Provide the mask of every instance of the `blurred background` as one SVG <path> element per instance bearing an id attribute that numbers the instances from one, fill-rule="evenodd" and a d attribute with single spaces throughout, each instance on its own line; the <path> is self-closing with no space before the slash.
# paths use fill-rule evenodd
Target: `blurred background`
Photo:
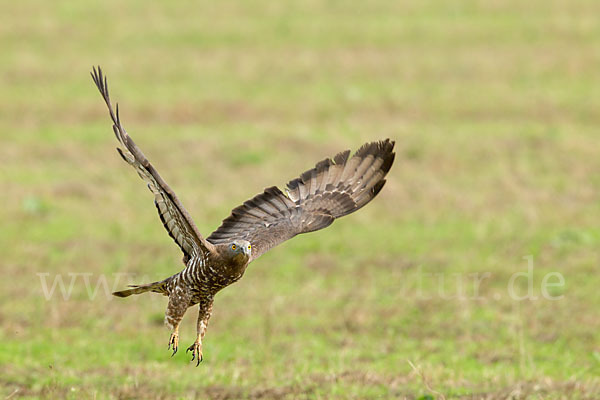
<path id="1" fill-rule="evenodd" d="M 0 3 L 0 182 L 3 188 L 0 215 L 0 396 L 12 398 L 379 398 L 594 399 L 600 397 L 599 197 L 600 3 L 592 0 L 472 1 L 338 1 L 250 2 L 25 1 Z M 242 280 L 219 294 L 204 344 L 204 362 L 196 369 L 182 350 L 172 359 L 167 349 L 169 332 L 162 324 L 167 299 L 154 294 L 120 300 L 107 294 L 126 285 L 164 278 L 182 269 L 180 251 L 163 230 L 146 186 L 119 157 L 105 107 L 89 75 L 92 65 L 100 64 L 108 76 L 112 99 L 119 102 L 125 127 L 194 217 L 201 232 L 208 235 L 233 208 L 270 185 L 281 185 L 324 158 L 386 136 L 396 140 L 397 156 L 384 190 L 369 206 L 322 231 L 301 236 L 274 249 L 251 265 Z M 195 339 L 196 309 L 190 309 L 180 331 L 183 350 Z"/>

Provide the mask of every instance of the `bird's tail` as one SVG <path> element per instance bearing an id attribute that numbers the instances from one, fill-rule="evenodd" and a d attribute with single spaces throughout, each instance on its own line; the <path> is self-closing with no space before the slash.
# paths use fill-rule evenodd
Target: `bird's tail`
<path id="1" fill-rule="evenodd" d="M 129 285 L 130 289 L 114 292 L 112 294 L 118 297 L 127 297 L 134 294 L 139 294 L 151 291 L 157 293 L 166 294 L 167 290 L 166 286 L 167 280 L 162 280 L 164 281 L 155 282 L 147 284 L 141 285 Z"/>

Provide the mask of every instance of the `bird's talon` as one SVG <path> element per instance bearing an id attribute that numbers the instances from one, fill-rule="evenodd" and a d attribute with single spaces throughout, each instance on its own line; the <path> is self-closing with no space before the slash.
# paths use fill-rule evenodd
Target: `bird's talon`
<path id="1" fill-rule="evenodd" d="M 197 361 L 196 366 L 197 367 L 203 359 L 201 347 L 201 343 L 197 342 L 196 342 L 190 346 L 186 351 L 186 353 L 191 350 L 192 354 L 192 357 L 190 361 L 191 363 L 195 360 Z"/>
<path id="2" fill-rule="evenodd" d="M 178 334 L 176 333 L 172 333 L 169 340 L 168 346 L 168 350 L 172 348 L 173 352 L 171 356 L 172 358 L 178 350 Z"/>

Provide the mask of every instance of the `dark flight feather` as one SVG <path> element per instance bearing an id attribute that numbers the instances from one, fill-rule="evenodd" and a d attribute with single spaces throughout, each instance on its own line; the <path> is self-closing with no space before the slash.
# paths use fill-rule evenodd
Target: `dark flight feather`
<path id="1" fill-rule="evenodd" d="M 385 177 L 394 160 L 394 141 L 387 140 L 365 144 L 350 158 L 350 150 L 338 153 L 333 159 L 328 158 L 317 163 L 315 167 L 288 182 L 286 195 L 278 187 L 271 187 L 233 210 L 230 216 L 223 221 L 222 225 L 206 239 L 213 244 L 227 243 L 235 239 L 245 239 L 252 243 L 252 261 L 271 248 L 301 233 L 312 232 L 329 226 L 335 219 L 356 211 L 372 200 L 380 191 L 385 183 Z"/>
<path id="2" fill-rule="evenodd" d="M 121 123 L 118 104 L 116 108 L 116 113 L 112 110 L 106 78 L 99 67 L 93 69 L 91 75 L 107 106 L 112 120 L 114 133 L 123 148 L 117 148 L 118 153 L 124 160 L 135 168 L 141 178 L 147 182 L 150 190 L 155 196 L 155 205 L 165 229 L 184 253 L 184 263 L 194 256 L 209 252 L 214 247 L 203 238 L 188 212 L 172 190 L 161 177 L 127 133 Z"/>

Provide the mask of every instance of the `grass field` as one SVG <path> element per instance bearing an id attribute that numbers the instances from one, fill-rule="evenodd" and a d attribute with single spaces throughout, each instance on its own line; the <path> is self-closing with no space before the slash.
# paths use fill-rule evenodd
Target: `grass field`
<path id="1" fill-rule="evenodd" d="M 26 1 L 0 3 L 0 179 L 3 205 L 0 209 L 0 398 L 205 398 L 600 399 L 600 144 L 600 3 L 594 0 L 340 2 L 251 2 Z M 397 157 L 384 190 L 372 204 L 325 230 L 295 238 L 252 263 L 242 280 L 219 294 L 204 344 L 204 362 L 196 369 L 182 350 L 171 359 L 163 319 L 167 299 L 154 294 L 119 300 L 106 294 L 114 289 L 169 276 L 182 268 L 180 252 L 163 230 L 144 182 L 118 157 L 106 110 L 88 72 L 97 63 L 104 68 L 127 130 L 180 197 L 204 234 L 210 233 L 233 208 L 268 185 L 282 185 L 323 158 L 368 141 L 390 137 L 397 141 Z M 192 309 L 181 326 L 181 348 L 194 341 L 196 310 Z"/>

